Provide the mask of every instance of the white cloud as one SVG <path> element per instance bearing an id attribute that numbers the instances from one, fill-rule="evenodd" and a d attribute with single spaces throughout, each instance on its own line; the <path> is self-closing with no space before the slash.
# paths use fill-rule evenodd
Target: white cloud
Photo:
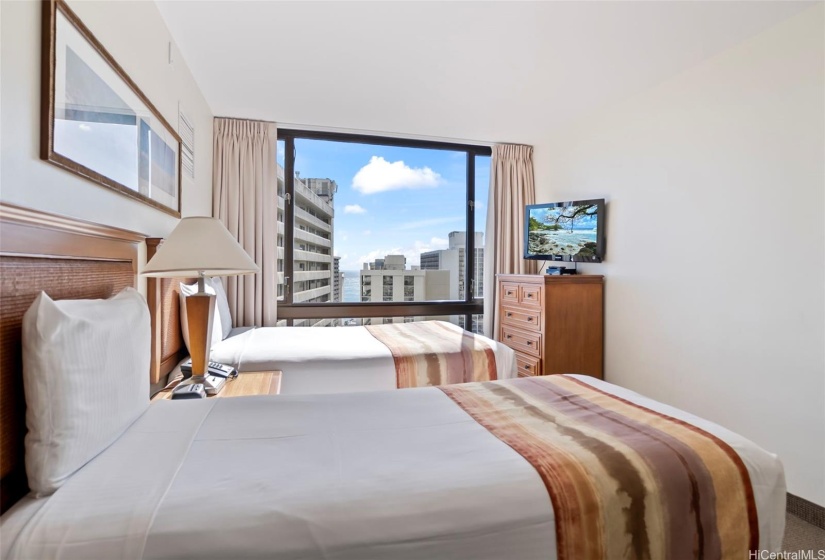
<path id="1" fill-rule="evenodd" d="M 415 221 L 402 223 L 393 227 L 394 230 L 410 230 L 452 223 L 456 223 L 465 220 L 465 216 L 452 216 L 450 217 L 434 218 Z"/>
<path id="2" fill-rule="evenodd" d="M 365 229 L 362 233 L 363 236 L 370 236 L 372 233 L 372 231 L 368 229 L 366 231 Z"/>
<path id="3" fill-rule="evenodd" d="M 435 188 L 444 182 L 441 175 L 428 167 L 418 168 L 409 167 L 401 160 L 393 162 L 389 162 L 382 157 L 372 156 L 368 164 L 361 168 L 352 179 L 352 188 L 364 194 L 373 194 L 387 191 L 403 189 Z"/>
<path id="4" fill-rule="evenodd" d="M 361 206 L 357 204 L 352 204 L 344 206 L 344 214 L 362 214 L 367 212 L 367 210 Z"/>
<path id="5" fill-rule="evenodd" d="M 370 263 L 379 258 L 383 258 L 387 255 L 394 254 L 403 254 L 406 258 L 406 263 L 408 270 L 410 266 L 416 266 L 420 264 L 420 255 L 422 253 L 434 250 L 445 249 L 448 247 L 448 239 L 433 237 L 428 241 L 415 240 L 412 245 L 404 247 L 396 247 L 389 249 L 380 249 L 371 251 L 357 259 L 359 269 L 362 268 L 364 263 Z"/>
<path id="6" fill-rule="evenodd" d="M 373 250 L 366 254 L 360 256 L 357 260 L 359 269 L 363 268 L 364 263 L 370 263 L 379 258 L 383 258 L 389 254 L 400 254 L 400 248 L 394 248 L 387 250 L 381 249 Z"/>

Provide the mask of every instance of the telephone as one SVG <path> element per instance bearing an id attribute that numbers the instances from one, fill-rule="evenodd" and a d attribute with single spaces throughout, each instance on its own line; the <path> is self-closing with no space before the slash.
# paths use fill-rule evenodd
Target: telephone
<path id="1" fill-rule="evenodd" d="M 178 399 L 190 399 L 205 398 L 207 395 L 203 384 L 192 384 L 182 383 L 173 389 L 171 397 L 173 400 Z"/>
<path id="2" fill-rule="evenodd" d="M 231 377 L 237 377 L 238 374 L 237 369 L 231 366 L 209 361 L 206 375 L 208 375 L 225 379 Z M 191 359 L 188 359 L 182 363 L 180 367 L 185 379 L 192 376 L 192 363 Z"/>

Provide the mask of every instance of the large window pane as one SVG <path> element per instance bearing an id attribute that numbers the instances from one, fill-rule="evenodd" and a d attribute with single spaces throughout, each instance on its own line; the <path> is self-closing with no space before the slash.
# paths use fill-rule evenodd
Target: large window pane
<path id="1" fill-rule="evenodd" d="M 291 227 L 284 240 L 279 239 L 288 262 L 278 264 L 284 277 L 282 317 L 299 326 L 334 326 L 363 322 L 359 319 L 305 320 L 308 305 L 329 305 L 332 314 L 359 314 L 336 305 L 395 304 L 394 313 L 405 309 L 397 304 L 420 302 L 451 302 L 467 307 L 467 313 L 478 312 L 479 306 L 475 299 L 483 295 L 483 253 L 489 161 L 484 148 L 328 133 L 310 133 L 282 130 L 278 159 L 279 185 L 284 211 L 279 216 L 279 232 L 287 224 Z M 472 322 L 462 313 L 444 319 L 472 329 Z M 468 218 L 477 218 L 474 230 L 468 233 Z M 387 319 L 391 322 L 417 319 L 411 316 Z"/>
<path id="2" fill-rule="evenodd" d="M 295 202 L 294 303 L 331 301 L 352 302 L 430 301 L 463 299 L 463 277 L 454 244 L 462 244 L 466 222 L 466 152 L 296 138 L 295 143 Z M 362 290 L 346 289 L 347 279 L 352 283 L 357 276 Z M 300 280 L 311 277 L 312 284 L 302 284 Z M 336 278 L 340 288 L 335 290 Z"/>

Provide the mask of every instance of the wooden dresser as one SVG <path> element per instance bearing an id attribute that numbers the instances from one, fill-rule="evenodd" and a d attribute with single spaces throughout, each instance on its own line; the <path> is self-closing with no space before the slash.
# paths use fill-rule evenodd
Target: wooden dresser
<path id="1" fill-rule="evenodd" d="M 599 275 L 498 275 L 498 311 L 501 323 L 496 339 L 515 350 L 519 377 L 567 373 L 587 374 L 603 379 L 604 326 L 603 301 L 604 277 Z"/>

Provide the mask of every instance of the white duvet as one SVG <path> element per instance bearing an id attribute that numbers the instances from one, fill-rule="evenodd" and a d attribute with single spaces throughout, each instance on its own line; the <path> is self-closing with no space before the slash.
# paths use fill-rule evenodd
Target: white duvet
<path id="1" fill-rule="evenodd" d="M 396 372 L 391 351 L 364 327 L 321 328 L 301 327 L 266 327 L 243 331 L 212 346 L 210 360 L 235 366 L 240 371 L 259 371 L 282 370 L 281 394 L 321 394 L 396 389 Z M 485 339 L 494 350 L 499 380 L 516 377 L 515 353 L 507 346 L 490 339 Z M 444 323 L 457 331 L 461 331 L 460 326 Z"/>
<path id="2" fill-rule="evenodd" d="M 2 558 L 70 559 L 158 558 L 379 559 L 555 559 L 555 532 L 552 506 L 540 477 L 526 460 L 474 421 L 436 387 L 341 395 L 247 397 L 176 402 L 157 401 L 114 445 L 83 468 L 50 498 L 24 500 L 2 517 Z M 781 464 L 775 456 L 723 428 L 590 377 L 578 378 L 648 407 L 698 425 L 728 442 L 741 456 L 750 473 L 757 504 L 762 549 L 779 550 L 783 534 L 785 487 Z"/>

